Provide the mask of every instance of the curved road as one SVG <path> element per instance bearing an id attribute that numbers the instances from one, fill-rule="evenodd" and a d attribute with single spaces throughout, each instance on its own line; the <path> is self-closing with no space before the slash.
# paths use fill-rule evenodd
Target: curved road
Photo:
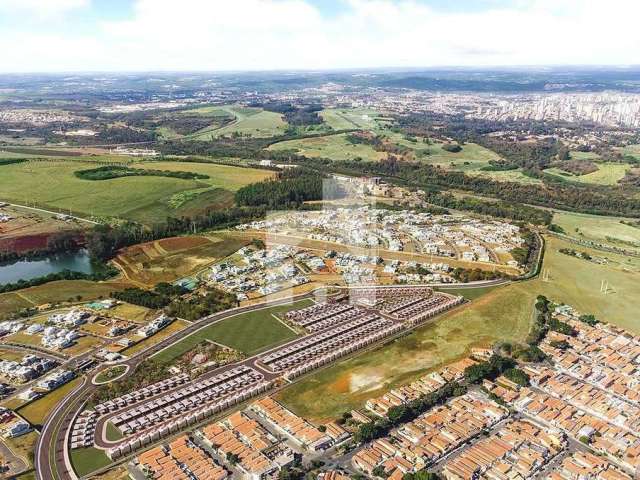
<path id="1" fill-rule="evenodd" d="M 62 401 L 47 418 L 35 448 L 35 467 L 37 478 L 43 480 L 74 480 L 78 478 L 68 467 L 66 436 L 75 416 L 92 394 L 99 386 L 84 378 L 82 384 Z M 143 361 L 182 338 L 206 326 L 246 312 L 268 308 L 275 306 L 294 302 L 308 298 L 313 298 L 316 292 L 325 288 L 321 287 L 307 293 L 292 297 L 287 297 L 259 304 L 236 308 L 217 313 L 201 319 L 150 347 L 119 363 L 130 366 L 128 373 L 119 378 L 122 379 L 133 373 L 138 365 Z M 485 281 L 466 284 L 452 284 L 449 288 L 464 289 L 504 285 L 512 282 L 508 280 L 501 280 Z M 446 292 L 446 288 L 441 289 Z"/>
<path id="2" fill-rule="evenodd" d="M 44 480 L 60 479 L 65 480 L 78 478 L 67 466 L 65 455 L 67 448 L 65 444 L 66 434 L 77 412 L 99 386 L 94 385 L 85 378 L 82 384 L 71 394 L 66 397 L 47 418 L 35 448 L 35 467 L 37 478 Z M 186 328 L 168 337 L 128 359 L 118 363 L 130 366 L 129 372 L 125 375 L 121 379 L 133 373 L 138 365 L 143 361 L 182 338 L 208 325 L 239 314 L 297 301 L 314 296 L 315 291 L 292 297 L 288 297 L 264 303 L 231 309 L 211 315 L 195 322 Z"/>

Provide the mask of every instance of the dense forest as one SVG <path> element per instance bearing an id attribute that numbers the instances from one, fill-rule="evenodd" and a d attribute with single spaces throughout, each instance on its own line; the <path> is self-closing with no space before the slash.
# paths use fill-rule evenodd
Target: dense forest
<path id="1" fill-rule="evenodd" d="M 209 179 L 208 175 L 194 172 L 145 169 L 140 169 L 117 165 L 108 165 L 90 169 L 73 172 L 76 177 L 86 180 L 98 181 L 131 176 L 157 176 L 183 179 L 187 180 L 198 179 Z"/>
<path id="2" fill-rule="evenodd" d="M 535 205 L 585 213 L 605 215 L 619 215 L 636 217 L 640 216 L 640 199 L 628 196 L 618 189 L 604 186 L 557 183 L 547 183 L 540 185 L 498 181 L 483 177 L 470 176 L 458 171 L 450 171 L 431 165 L 417 162 L 401 161 L 392 156 L 380 162 L 330 161 L 319 159 L 306 159 L 305 164 L 321 171 L 331 170 L 352 175 L 368 175 L 386 177 L 390 182 L 412 187 L 433 190 L 433 187 L 450 188 L 494 197 L 504 201 Z M 451 205 L 442 205 L 434 201 L 437 205 L 449 208 L 455 208 Z"/>
<path id="3" fill-rule="evenodd" d="M 279 209 L 299 206 L 306 201 L 340 198 L 342 193 L 338 184 L 330 178 L 310 169 L 301 167 L 288 169 L 279 172 L 275 179 L 247 185 L 236 192 L 235 198 L 238 205 L 247 206 L 266 206 L 271 209 Z"/>

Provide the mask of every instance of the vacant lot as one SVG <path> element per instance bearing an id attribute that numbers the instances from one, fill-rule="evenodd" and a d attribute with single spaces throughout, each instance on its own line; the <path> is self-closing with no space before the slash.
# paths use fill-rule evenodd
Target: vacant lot
<path id="1" fill-rule="evenodd" d="M 179 237 L 141 244 L 125 249 L 115 260 L 127 279 L 143 286 L 153 286 L 160 282 L 171 281 L 193 274 L 204 267 L 233 253 L 248 243 L 250 239 L 245 240 L 238 237 L 233 237 L 222 234 L 217 234 L 213 236 Z"/>
<path id="2" fill-rule="evenodd" d="M 184 329 L 189 325 L 186 321 L 180 320 L 175 320 L 169 325 L 152 336 L 142 339 L 138 336 L 134 334 L 129 335 L 130 338 L 134 340 L 140 340 L 134 345 L 119 352 L 122 354 L 130 357 L 149 347 L 158 343 L 164 339 Z"/>
<path id="3" fill-rule="evenodd" d="M 563 228 L 567 235 L 578 238 L 619 247 L 632 247 L 634 244 L 640 247 L 640 228 L 621 223 L 624 219 L 616 217 L 608 217 L 582 214 L 567 212 L 555 212 L 553 222 Z M 638 220 L 628 220 L 631 222 Z"/>
<path id="4" fill-rule="evenodd" d="M 311 304 L 311 300 L 304 300 L 291 305 L 284 305 L 250 312 L 231 317 L 200 330 L 168 348 L 156 354 L 154 358 L 163 362 L 167 362 L 182 355 L 203 341 L 210 340 L 227 346 L 249 355 L 254 354 L 266 348 L 294 338 L 296 334 L 273 316 L 297 308 L 302 308 Z"/>
<path id="5" fill-rule="evenodd" d="M 61 401 L 81 383 L 81 378 L 77 378 L 40 398 L 19 409 L 18 413 L 35 426 L 42 425 L 47 417 L 53 410 L 56 405 Z"/>
<path id="6" fill-rule="evenodd" d="M 464 356 L 475 346 L 488 346 L 499 340 L 522 341 L 528 332 L 533 304 L 526 298 L 522 298 L 523 288 L 519 286 L 508 286 L 495 289 L 478 298 L 471 304 L 444 315 L 433 323 L 427 325 L 378 349 L 352 358 L 314 374 L 287 388 L 279 394 L 278 398 L 297 413 L 319 422 L 333 418 L 350 409 L 362 407 L 366 399 L 382 393 L 392 387 L 409 381 L 431 370 Z"/>
<path id="7" fill-rule="evenodd" d="M 0 191 L 4 200 L 45 207 L 55 211 L 74 212 L 80 216 L 121 217 L 149 224 L 166 220 L 167 215 L 181 215 L 180 209 L 190 209 L 190 201 L 198 202 L 198 195 L 214 190 L 232 191 L 243 185 L 272 176 L 271 172 L 223 165 L 173 162 L 145 162 L 136 165 L 143 168 L 192 171 L 205 173 L 211 177 L 206 180 L 187 180 L 175 178 L 149 176 L 125 177 L 100 181 L 83 180 L 75 177 L 74 172 L 82 169 L 95 168 L 95 164 L 76 160 L 29 161 L 28 162 L 3 166 L 0 178 Z"/>
<path id="8" fill-rule="evenodd" d="M 103 451 L 92 447 L 77 449 L 71 450 L 70 459 L 76 473 L 81 476 L 85 476 L 92 472 L 111 464 L 112 462 Z"/>

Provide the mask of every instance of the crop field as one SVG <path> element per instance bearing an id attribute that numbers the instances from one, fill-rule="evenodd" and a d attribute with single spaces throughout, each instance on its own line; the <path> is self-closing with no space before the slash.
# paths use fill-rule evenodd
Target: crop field
<path id="1" fill-rule="evenodd" d="M 260 138 L 274 136 L 283 134 L 288 124 L 280 114 L 259 109 L 234 106 L 223 106 L 221 107 L 204 107 L 208 110 L 200 110 L 201 114 L 210 115 L 215 112 L 225 112 L 235 117 L 235 120 L 222 128 L 205 128 L 188 137 L 195 140 L 210 140 L 214 138 L 236 134 Z"/>
<path id="2" fill-rule="evenodd" d="M 198 331 L 154 356 L 157 361 L 168 362 L 182 355 L 203 341 L 210 340 L 224 345 L 249 355 L 254 354 L 268 347 L 279 344 L 296 337 L 295 333 L 273 316 L 287 311 L 312 305 L 310 300 L 303 300 L 290 305 L 283 305 L 245 313 L 234 316 L 213 324 Z"/>
<path id="3" fill-rule="evenodd" d="M 620 179 L 622 179 L 631 165 L 626 163 L 598 163 L 597 165 L 599 170 L 585 175 L 575 176 L 567 173 L 555 167 L 545 170 L 545 173 L 557 176 L 570 181 L 592 184 L 603 185 L 616 185 Z"/>
<path id="4" fill-rule="evenodd" d="M 353 408 L 361 408 L 368 398 L 382 394 L 390 388 L 408 382 L 438 367 L 467 355 L 471 348 L 477 346 L 489 346 L 499 340 L 512 341 L 522 341 L 528 333 L 533 303 L 522 297 L 524 287 L 511 285 L 506 287 L 497 288 L 482 295 L 471 304 L 453 311 L 403 337 L 372 351 L 356 356 L 304 378 L 279 393 L 277 398 L 298 414 L 319 422 L 334 418 Z"/>
<path id="5" fill-rule="evenodd" d="M 171 281 L 193 274 L 204 267 L 229 255 L 249 243 L 250 239 L 244 239 L 223 234 L 217 234 L 213 236 L 200 236 L 178 237 L 142 244 L 127 248 L 114 261 L 129 281 L 143 286 L 150 287 L 160 282 Z"/>
<path id="6" fill-rule="evenodd" d="M 348 141 L 346 133 L 337 135 L 332 135 L 280 142 L 272 145 L 268 149 L 274 151 L 292 150 L 301 155 L 313 158 L 321 157 L 328 158 L 335 160 L 352 160 L 356 158 L 360 158 L 366 161 L 378 161 L 387 157 L 387 153 L 374 150 L 372 146 L 363 144 L 353 144 Z"/>
<path id="7" fill-rule="evenodd" d="M 45 207 L 54 211 L 73 212 L 81 216 L 120 217 L 147 223 L 164 221 L 168 215 L 181 215 L 181 209 L 189 209 L 191 201 L 198 202 L 198 193 L 222 189 L 231 191 L 243 185 L 270 176 L 271 172 L 223 165 L 173 162 L 146 162 L 139 165 L 144 168 L 163 168 L 176 170 L 201 171 L 212 177 L 205 181 L 151 176 L 127 177 L 98 181 L 83 180 L 75 177 L 74 172 L 82 169 L 95 168 L 95 164 L 81 161 L 49 160 L 1 166 L 0 184 L 3 200 Z"/>
<path id="8" fill-rule="evenodd" d="M 581 239 L 624 248 L 636 246 L 640 249 L 640 228 L 621 223 L 624 219 L 616 217 L 608 217 L 566 212 L 554 212 L 553 222 L 563 228 L 567 235 Z"/>

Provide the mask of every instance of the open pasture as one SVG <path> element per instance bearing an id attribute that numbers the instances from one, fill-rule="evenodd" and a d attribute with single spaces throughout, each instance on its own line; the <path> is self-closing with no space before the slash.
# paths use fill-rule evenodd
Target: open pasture
<path id="1" fill-rule="evenodd" d="M 225 113 L 236 118 L 232 122 L 220 128 L 216 123 L 213 127 L 205 128 L 189 136 L 190 139 L 199 140 L 211 140 L 222 136 L 241 135 L 259 138 L 270 137 L 283 134 L 288 124 L 280 114 L 263 110 L 256 108 L 252 108 L 236 106 L 223 106 L 219 107 L 204 107 L 205 111 L 200 109 L 190 112 L 202 112 L 199 114 L 218 116 Z"/>
<path id="2" fill-rule="evenodd" d="M 273 172 L 222 165 L 179 162 L 142 162 L 135 164 L 141 168 L 203 172 L 211 178 L 204 180 L 191 180 L 154 176 L 125 177 L 98 181 L 81 180 L 73 174 L 78 170 L 95 168 L 95 164 L 79 161 L 50 160 L 46 161 L 33 161 L 1 167 L 0 184 L 3 200 L 39 206 L 56 211 L 71 212 L 83 217 L 120 217 L 149 224 L 164 221 L 168 215 L 183 215 L 182 209 L 192 211 L 193 206 L 203 207 L 199 194 L 207 193 L 205 199 L 213 200 L 213 204 L 229 205 L 230 195 L 224 195 L 219 191 L 211 198 L 211 190 L 233 191 L 243 185 L 269 177 Z"/>
<path id="3" fill-rule="evenodd" d="M 563 228 L 566 234 L 572 237 L 585 240 L 609 245 L 621 248 L 632 248 L 636 244 L 640 249 L 640 228 L 621 223 L 626 220 L 618 217 L 609 217 L 558 211 L 554 213 L 553 222 Z M 625 221 L 633 222 L 638 220 L 636 219 Z"/>
<path id="4" fill-rule="evenodd" d="M 354 129 L 363 129 L 367 130 L 379 128 L 382 122 L 380 113 L 369 109 L 326 109 L 321 111 L 320 114 L 326 124 L 335 130 Z"/>
<path id="5" fill-rule="evenodd" d="M 340 134 L 315 137 L 281 142 L 271 145 L 268 149 L 274 151 L 280 151 L 291 150 L 298 154 L 312 158 L 316 158 L 321 157 L 336 160 L 352 160 L 358 158 L 367 161 L 378 161 L 386 158 L 387 153 L 374 150 L 372 146 L 363 144 L 353 144 L 347 140 L 347 134 Z"/>
<path id="6" fill-rule="evenodd" d="M 594 313 L 596 317 L 640 334 L 640 322 L 637 317 L 637 300 L 640 296 L 640 259 L 608 254 L 608 265 L 600 265 L 559 253 L 559 248 L 574 248 L 595 255 L 604 255 L 600 252 L 576 246 L 548 236 L 544 268 L 549 270 L 549 281 L 545 282 L 540 278 L 493 289 L 476 298 L 469 304 L 450 312 L 409 334 L 379 348 L 351 358 L 305 377 L 280 392 L 276 398 L 298 414 L 316 421 L 323 421 L 334 418 L 354 408 L 362 408 L 367 399 L 381 394 L 389 389 L 414 379 L 466 355 L 474 346 L 489 346 L 499 341 L 522 342 L 528 333 L 533 315 L 533 306 L 536 296 L 542 294 L 552 300 L 572 305 L 584 313 Z M 600 293 L 601 279 L 609 280 L 611 287 L 607 294 Z"/>
<path id="7" fill-rule="evenodd" d="M 545 173 L 557 176 L 570 181 L 582 183 L 601 185 L 615 185 L 624 177 L 626 173 L 631 167 L 631 165 L 627 163 L 597 163 L 598 171 L 583 175 L 576 176 L 568 173 L 556 167 L 545 170 Z"/>

